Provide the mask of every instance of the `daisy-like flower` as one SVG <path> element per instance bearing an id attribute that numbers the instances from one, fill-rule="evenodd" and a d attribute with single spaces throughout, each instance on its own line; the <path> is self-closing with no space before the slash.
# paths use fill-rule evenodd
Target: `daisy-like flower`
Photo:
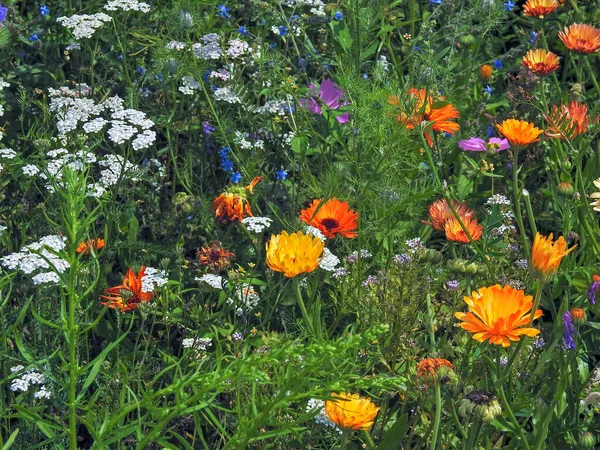
<path id="1" fill-rule="evenodd" d="M 539 135 L 543 133 L 543 130 L 536 128 L 534 124 L 524 121 L 513 119 L 508 119 L 501 122 L 503 123 L 497 126 L 498 130 L 507 138 L 511 146 L 525 146 L 540 140 Z"/>
<path id="2" fill-rule="evenodd" d="M 417 363 L 416 379 L 424 381 L 428 385 L 436 383 L 438 379 L 442 379 L 448 375 L 453 369 L 453 365 L 448 360 L 441 358 L 427 358 Z"/>
<path id="3" fill-rule="evenodd" d="M 212 270 L 219 270 L 227 266 L 231 263 L 231 259 L 235 258 L 235 254 L 224 249 L 220 242 L 214 242 L 209 246 L 201 247 L 197 254 L 200 265 L 204 266 Z"/>
<path id="4" fill-rule="evenodd" d="M 559 4 L 556 0 L 527 0 L 523 7 L 524 15 L 529 16 L 533 16 L 538 17 L 542 19 L 547 15 L 552 13 L 558 8 Z"/>
<path id="5" fill-rule="evenodd" d="M 459 118 L 459 112 L 453 105 L 444 101 L 444 97 L 437 99 L 430 95 L 426 89 L 421 89 L 411 88 L 409 94 L 413 101 L 408 110 L 405 110 L 398 97 L 391 96 L 388 101 L 392 105 L 396 106 L 400 109 L 400 113 L 397 117 L 398 122 L 402 123 L 409 129 L 414 129 L 416 124 L 430 123 L 431 127 L 425 133 L 425 137 L 429 145 L 432 146 L 433 142 L 431 131 L 444 132 L 454 135 L 456 131 L 460 130 L 460 125 L 452 120 Z"/>
<path id="6" fill-rule="evenodd" d="M 487 144 L 484 139 L 476 137 L 471 137 L 470 139 L 464 140 L 459 141 L 458 145 L 462 150 L 469 151 L 483 152 L 486 151 L 495 152 L 499 152 L 511 148 L 507 139 L 502 139 L 493 137 L 488 140 Z"/>
<path id="7" fill-rule="evenodd" d="M 540 333 L 540 330 L 529 327 L 531 312 L 533 305 L 533 297 L 524 295 L 524 291 L 515 289 L 507 285 L 502 288 L 499 284 L 489 287 L 483 287 L 469 296 L 465 296 L 464 300 L 470 310 L 466 313 L 460 312 L 455 313 L 455 317 L 461 321 L 461 327 L 473 334 L 473 339 L 482 342 L 488 340 L 492 344 L 509 347 L 512 341 L 519 341 L 521 335 L 533 337 Z M 537 310 L 534 315 L 534 320 L 542 315 L 542 310 Z"/>
<path id="8" fill-rule="evenodd" d="M 539 76 L 543 76 L 548 75 L 558 69 L 560 62 L 560 57 L 552 52 L 542 49 L 533 49 L 528 51 L 521 62 L 521 64 Z"/>
<path id="9" fill-rule="evenodd" d="M 446 199 L 439 199 L 429 206 L 429 214 L 430 222 L 422 222 L 431 226 L 438 231 L 445 231 L 445 226 L 448 221 L 455 218 L 453 213 L 448 204 Z M 465 202 L 459 202 L 451 199 L 452 206 L 463 222 L 470 219 L 474 216 L 474 211 L 470 210 Z"/>
<path id="10" fill-rule="evenodd" d="M 300 212 L 300 219 L 309 225 L 314 227 L 321 231 L 326 238 L 333 238 L 337 234 L 350 239 L 358 235 L 355 231 L 358 226 L 358 213 L 351 209 L 347 202 L 333 198 L 323 203 L 323 200 L 315 199 L 308 208 L 304 209 Z"/>
<path id="11" fill-rule="evenodd" d="M 104 306 L 122 311 L 129 311 L 137 309 L 141 303 L 148 302 L 152 299 L 153 292 L 144 292 L 142 288 L 142 278 L 146 275 L 145 270 L 145 266 L 142 266 L 137 276 L 130 267 L 125 276 L 122 284 L 105 290 L 106 295 L 100 296 L 108 301 L 100 303 Z"/>
<path id="12" fill-rule="evenodd" d="M 329 400 L 325 402 L 325 412 L 328 418 L 340 428 L 348 430 L 367 430 L 372 426 L 380 408 L 375 406 L 369 397 L 361 397 L 357 394 L 333 393 L 332 396 L 335 400 Z"/>
<path id="13" fill-rule="evenodd" d="M 575 101 L 571 101 L 568 105 L 553 105 L 552 110 L 549 114 L 544 116 L 549 126 L 545 134 L 553 138 L 560 138 L 571 139 L 587 131 L 589 126 L 588 110 L 587 105 Z"/>
<path id="14" fill-rule="evenodd" d="M 596 200 L 592 203 L 590 203 L 590 206 L 592 206 L 594 210 L 600 212 L 600 192 L 595 192 L 590 195 L 590 199 L 591 198 Z M 596 187 L 596 188 L 600 189 L 600 178 L 597 179 L 593 181 L 593 182 Z"/>
<path id="15" fill-rule="evenodd" d="M 597 52 L 600 48 L 600 30 L 590 25 L 582 24 L 572 24 L 571 26 L 565 27 L 563 31 L 558 31 L 558 37 L 568 49 L 583 54 L 589 54 Z"/>
<path id="16" fill-rule="evenodd" d="M 254 178 L 250 184 L 244 187 L 235 185 L 231 186 L 224 192 L 215 199 L 212 205 L 212 210 L 215 214 L 218 220 L 222 222 L 233 221 L 237 220 L 242 221 L 247 216 L 252 216 L 252 210 L 247 198 L 248 193 L 252 194 L 255 186 L 264 177 L 260 176 Z"/>
<path id="17" fill-rule="evenodd" d="M 305 234 L 301 232 L 289 234 L 284 230 L 280 235 L 273 235 L 266 245 L 266 263 L 268 267 L 277 272 L 281 272 L 287 277 L 291 278 L 303 273 L 310 273 L 318 268 L 324 253 L 324 244 L 322 240 L 317 237 Z"/>
<path id="18" fill-rule="evenodd" d="M 95 238 L 82 242 L 77 248 L 75 252 L 85 254 L 89 253 L 92 248 L 95 252 L 96 251 L 104 247 L 105 243 L 104 239 L 100 238 Z"/>
<path id="19" fill-rule="evenodd" d="M 559 237 L 556 241 L 553 241 L 553 236 L 552 232 L 548 237 L 541 236 L 538 231 L 535 236 L 531 251 L 531 260 L 528 264 L 533 277 L 537 279 L 547 280 L 553 277 L 558 269 L 563 258 L 576 248 L 576 245 L 567 250 L 567 244 L 563 236 Z"/>
<path id="20" fill-rule="evenodd" d="M 454 217 L 446 221 L 444 228 L 447 240 L 467 244 L 471 242 L 468 236 L 460 225 L 459 221 Z M 474 218 L 468 218 L 463 220 L 461 219 L 463 223 L 473 241 L 477 241 L 481 239 L 483 228 Z"/>

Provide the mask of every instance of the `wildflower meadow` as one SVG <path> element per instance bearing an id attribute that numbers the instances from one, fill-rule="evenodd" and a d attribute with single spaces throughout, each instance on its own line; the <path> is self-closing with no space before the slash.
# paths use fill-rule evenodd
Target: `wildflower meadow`
<path id="1" fill-rule="evenodd" d="M 600 447 L 600 5 L 598 0 L 273 0 L 0 0 L 0 450 L 227 450 L 591 449 Z"/>

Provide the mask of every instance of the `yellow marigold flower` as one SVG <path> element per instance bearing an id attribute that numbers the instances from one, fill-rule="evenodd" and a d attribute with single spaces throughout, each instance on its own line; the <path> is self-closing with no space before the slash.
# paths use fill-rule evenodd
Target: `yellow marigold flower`
<path id="1" fill-rule="evenodd" d="M 329 400 L 325 402 L 325 411 L 330 420 L 339 427 L 348 430 L 367 430 L 372 426 L 380 408 L 375 406 L 371 399 L 361 397 L 357 394 L 333 393 L 334 400 Z"/>
<path id="2" fill-rule="evenodd" d="M 324 247 L 324 243 L 317 237 L 310 235 L 306 235 L 301 232 L 289 234 L 284 230 L 281 234 L 271 236 L 270 241 L 266 245 L 266 263 L 268 267 L 278 272 L 283 272 L 286 277 L 293 277 L 300 274 L 314 271 L 318 266 L 322 258 Z"/>
<path id="3" fill-rule="evenodd" d="M 553 12 L 557 9 L 559 5 L 556 0 L 527 0 L 523 7 L 524 15 L 529 16 L 533 16 L 538 17 L 542 19 L 547 15 Z"/>
<path id="4" fill-rule="evenodd" d="M 465 296 L 464 300 L 468 307 L 469 311 L 465 313 L 459 312 L 455 313 L 455 317 L 463 322 L 459 326 L 473 334 L 473 339 L 483 343 L 487 339 L 492 344 L 509 347 L 512 341 L 519 341 L 521 335 L 532 337 L 540 333 L 540 330 L 528 327 L 533 306 L 533 297 L 524 295 L 524 291 L 515 289 L 507 285 L 502 288 L 499 284 L 489 287 L 482 287 L 478 291 L 474 291 L 470 297 Z M 533 318 L 539 318 L 542 314 L 542 310 L 537 310 Z"/>
<path id="5" fill-rule="evenodd" d="M 577 247 L 576 245 L 567 250 L 567 244 L 563 236 L 554 241 L 552 232 L 548 237 L 542 237 L 539 232 L 535 234 L 531 255 L 530 269 L 534 278 L 547 279 L 553 277 L 558 269 L 563 258 Z"/>
<path id="6" fill-rule="evenodd" d="M 498 130 L 507 138 L 511 146 L 525 146 L 540 140 L 538 136 L 543 133 L 543 130 L 536 128 L 534 124 L 524 121 L 513 119 L 508 119 L 501 122 L 503 123 L 497 126 Z"/>
<path id="7" fill-rule="evenodd" d="M 532 49 L 526 54 L 521 62 L 521 64 L 539 76 L 545 76 L 557 70 L 560 64 L 560 58 L 552 52 L 541 49 Z"/>
<path id="8" fill-rule="evenodd" d="M 471 242 L 468 236 L 464 231 L 457 219 L 453 217 L 445 223 L 445 232 L 447 240 L 460 243 L 467 244 Z M 473 218 L 462 219 L 464 225 L 473 241 L 477 241 L 481 239 L 483 230 L 482 226 Z"/>
<path id="9" fill-rule="evenodd" d="M 600 30 L 590 25 L 582 24 L 573 24 L 570 26 L 564 28 L 564 31 L 559 31 L 558 36 L 559 38 L 567 48 L 578 53 L 589 54 L 597 52 L 600 48 Z"/>

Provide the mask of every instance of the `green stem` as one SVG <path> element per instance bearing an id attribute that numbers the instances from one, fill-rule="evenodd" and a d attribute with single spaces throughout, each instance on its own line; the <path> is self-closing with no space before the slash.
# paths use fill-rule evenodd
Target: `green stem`
<path id="1" fill-rule="evenodd" d="M 588 57 L 584 57 L 585 65 L 588 71 L 597 94 L 600 94 L 600 87 L 596 78 L 595 75 L 594 69 L 592 68 Z"/>
<path id="2" fill-rule="evenodd" d="M 502 384 L 500 384 L 498 388 L 498 392 L 499 392 L 503 407 L 508 414 L 510 421 L 515 429 L 520 442 L 523 449 L 530 450 L 530 447 L 525 436 L 524 435 L 521 424 L 517 420 L 506 398 Z"/>
<path id="3" fill-rule="evenodd" d="M 430 445 L 430 450 L 436 450 L 441 419 L 442 401 L 441 394 L 441 390 L 440 383 L 436 381 L 435 384 L 435 390 L 436 406 L 435 415 L 432 433 Z"/>
<path id="4" fill-rule="evenodd" d="M 534 216 L 531 204 L 530 196 L 525 194 L 524 198 L 526 209 L 526 211 L 530 225 L 533 237 L 534 236 L 535 236 L 537 232 L 537 228 L 535 222 L 535 216 Z"/>
<path id="5" fill-rule="evenodd" d="M 294 284 L 296 296 L 306 325 L 310 332 L 311 336 L 315 336 L 314 326 L 305 306 L 302 295 L 300 287 L 300 283 L 298 280 L 294 280 Z"/>
<path id="6" fill-rule="evenodd" d="M 515 207 L 515 213 L 517 222 L 519 227 L 519 231 L 524 250 L 528 256 L 530 252 L 529 243 L 525 234 L 525 230 L 522 217 L 520 205 L 520 193 L 518 185 L 518 159 L 519 147 L 515 147 L 513 150 L 513 192 Z"/>
<path id="7" fill-rule="evenodd" d="M 368 445 L 369 449 L 374 450 L 376 450 L 377 447 L 374 442 L 369 432 L 369 431 L 366 430 L 363 432 Z"/>
<path id="8" fill-rule="evenodd" d="M 460 420 L 458 416 L 454 402 L 450 401 L 449 403 L 451 407 L 452 415 L 455 424 L 458 430 L 464 441 L 468 440 L 468 435 L 463 426 L 461 425 Z"/>
<path id="9" fill-rule="evenodd" d="M 344 450 L 346 449 L 349 437 L 349 430 L 343 430 L 340 443 L 340 450 Z"/>

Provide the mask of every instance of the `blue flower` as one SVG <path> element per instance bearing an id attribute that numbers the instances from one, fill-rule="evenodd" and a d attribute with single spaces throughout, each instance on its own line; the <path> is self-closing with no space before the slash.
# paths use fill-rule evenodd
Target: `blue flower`
<path id="1" fill-rule="evenodd" d="M 516 5 L 515 3 L 510 0 L 507 0 L 504 4 L 503 2 L 503 6 L 506 11 L 512 11 Z"/>
<path id="2" fill-rule="evenodd" d="M 38 40 L 39 39 L 38 35 L 34 33 L 34 34 L 29 37 L 29 41 L 34 42 Z"/>
<path id="3" fill-rule="evenodd" d="M 415 44 L 413 48 L 414 50 L 415 51 L 421 51 L 420 47 L 416 45 Z"/>
<path id="4" fill-rule="evenodd" d="M 341 11 L 337 11 L 334 16 L 336 20 L 341 21 L 343 18 L 343 13 Z"/>
<path id="5" fill-rule="evenodd" d="M 433 5 L 438 5 L 442 3 L 442 0 L 430 0 L 430 3 Z"/>
<path id="6" fill-rule="evenodd" d="M 494 129 L 492 125 L 488 125 L 487 132 L 488 137 L 493 136 L 494 134 Z"/>
<path id="7" fill-rule="evenodd" d="M 230 180 L 234 183 L 236 184 L 240 182 L 242 178 L 242 175 L 239 173 L 241 172 L 236 172 L 232 174 Z"/>
<path id="8" fill-rule="evenodd" d="M 275 48 L 277 45 L 277 43 L 270 43 L 269 46 L 271 48 Z"/>
<path id="9" fill-rule="evenodd" d="M 499 60 L 497 59 L 493 61 L 493 65 L 497 70 L 502 69 L 503 65 L 503 63 Z"/>
<path id="10" fill-rule="evenodd" d="M 50 11 L 50 9 L 45 5 L 41 6 L 40 5 L 39 11 L 40 9 L 40 13 L 42 16 L 46 16 L 49 15 Z"/>
<path id="11" fill-rule="evenodd" d="M 533 31 L 531 32 L 531 36 L 530 43 L 534 44 L 533 43 L 536 41 L 538 33 L 537 33 Z"/>
<path id="12" fill-rule="evenodd" d="M 287 178 L 288 172 L 283 169 L 285 168 L 280 168 L 280 169 L 276 171 L 276 179 L 282 181 L 283 181 Z"/>
<path id="13" fill-rule="evenodd" d="M 212 127 L 208 121 L 204 121 L 206 122 L 203 122 L 203 131 L 206 136 L 210 135 L 215 129 L 216 128 Z M 221 156 L 223 151 L 222 149 L 221 152 L 218 154 L 222 157 L 220 158 L 225 158 L 227 157 L 227 153 L 225 153 L 225 156 Z"/>
<path id="14" fill-rule="evenodd" d="M 143 75 L 145 73 L 145 69 L 141 66 L 138 66 L 137 69 L 136 69 L 139 75 Z"/>
<path id="15" fill-rule="evenodd" d="M 8 12 L 8 8 L 3 5 L 0 4 L 0 23 L 4 21 L 6 19 Z"/>
<path id="16" fill-rule="evenodd" d="M 234 164 L 231 160 L 227 159 L 223 159 L 221 162 L 221 168 L 226 171 L 233 171 Z"/>
<path id="17" fill-rule="evenodd" d="M 279 26 L 279 35 L 281 36 L 285 36 L 287 33 L 287 29 L 286 27 L 282 25 L 283 26 Z"/>
<path id="18" fill-rule="evenodd" d="M 123 54 L 120 54 L 118 57 L 118 59 L 122 61 L 124 59 Z"/>
<path id="19" fill-rule="evenodd" d="M 485 89 L 484 87 L 484 91 L 490 95 L 491 95 L 493 91 L 491 87 L 489 85 L 486 85 Z"/>
<path id="20" fill-rule="evenodd" d="M 228 159 L 228 156 L 230 152 L 231 151 L 229 147 L 224 147 L 220 150 L 219 155 L 221 159 Z"/>
<path id="21" fill-rule="evenodd" d="M 157 73 L 159 74 L 155 75 L 155 79 L 160 82 L 163 82 L 164 81 L 164 77 L 161 73 Z"/>
<path id="22" fill-rule="evenodd" d="M 363 79 L 368 79 L 368 74 L 364 73 L 366 74 L 363 74 Z"/>
<path id="23" fill-rule="evenodd" d="M 223 18 L 228 19 L 232 17 L 230 16 L 232 15 L 228 14 L 229 10 L 225 5 L 219 4 L 218 7 L 219 13 Z"/>
<path id="24" fill-rule="evenodd" d="M 241 25 L 238 29 L 237 31 L 242 35 L 246 35 L 247 34 L 247 30 L 245 26 Z"/>

